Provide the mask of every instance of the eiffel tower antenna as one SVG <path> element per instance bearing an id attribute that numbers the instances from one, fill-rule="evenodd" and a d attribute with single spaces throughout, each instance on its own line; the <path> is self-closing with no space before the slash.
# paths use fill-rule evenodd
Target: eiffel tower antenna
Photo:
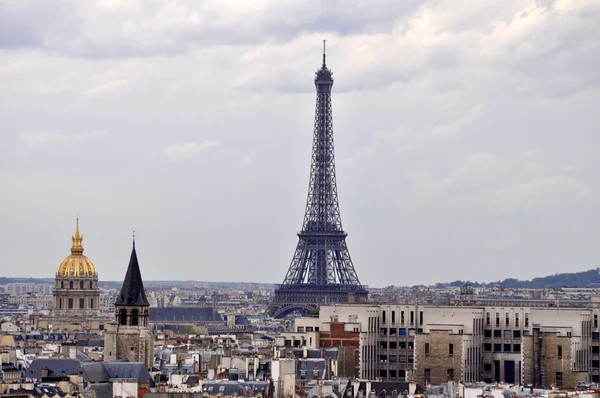
<path id="1" fill-rule="evenodd" d="M 323 65 L 315 74 L 315 84 L 317 93 L 311 163 L 307 200 L 302 229 L 298 234 L 298 244 L 283 283 L 276 288 L 274 299 L 269 308 L 270 315 L 277 318 L 283 317 L 295 311 L 305 314 L 326 303 L 347 303 L 350 295 L 355 302 L 366 301 L 368 294 L 367 287 L 361 284 L 354 267 L 345 240 L 347 235 L 342 226 L 338 200 L 335 166 L 331 99 L 331 91 L 333 84 L 332 72 L 326 67 L 325 41 L 323 41 Z"/>

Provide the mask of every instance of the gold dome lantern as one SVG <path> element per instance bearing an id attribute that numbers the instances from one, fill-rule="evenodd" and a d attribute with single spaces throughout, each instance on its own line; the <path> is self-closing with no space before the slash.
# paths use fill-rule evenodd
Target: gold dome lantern
<path id="1" fill-rule="evenodd" d="M 83 255 L 84 249 L 82 245 L 83 237 L 79 232 L 79 220 L 77 216 L 76 227 L 76 233 L 72 237 L 72 242 L 71 255 L 64 259 L 58 270 L 57 276 L 62 277 L 84 277 L 82 278 L 94 277 L 97 275 L 94 265 L 90 259 Z"/>

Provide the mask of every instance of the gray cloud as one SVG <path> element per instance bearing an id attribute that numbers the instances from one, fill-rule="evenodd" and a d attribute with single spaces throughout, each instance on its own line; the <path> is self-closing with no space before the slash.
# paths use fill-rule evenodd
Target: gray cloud
<path id="1" fill-rule="evenodd" d="M 295 231 L 300 227 L 308 177 L 314 106 L 313 72 L 321 65 L 321 39 L 328 39 L 328 63 L 335 77 L 333 104 L 341 208 L 350 250 L 362 281 L 370 285 L 426 283 L 459 278 L 485 280 L 536 275 L 597 266 L 598 205 L 597 109 L 600 32 L 596 22 L 600 7 L 593 0 L 484 3 L 456 1 L 399 2 L 395 1 L 261 2 L 168 2 L 99 0 L 86 2 L 3 2 L 0 17 L 0 84 L 4 94 L 0 103 L 0 172 L 4 205 L 0 213 L 0 239 L 9 243 L 0 258 L 8 275 L 28 266 L 36 276 L 51 277 L 68 250 L 74 215 L 80 213 L 87 253 L 97 264 L 101 279 L 122 279 L 128 256 L 130 231 L 136 229 L 144 276 L 149 279 L 248 280 L 279 282 L 283 278 L 296 242 Z"/>

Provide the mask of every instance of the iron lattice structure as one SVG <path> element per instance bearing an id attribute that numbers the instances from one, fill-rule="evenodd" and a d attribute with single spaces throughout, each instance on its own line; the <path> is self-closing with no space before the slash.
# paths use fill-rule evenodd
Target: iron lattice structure
<path id="1" fill-rule="evenodd" d="M 317 93 L 315 115 L 311 168 L 307 200 L 302 230 L 298 234 L 299 240 L 290 266 L 282 284 L 277 286 L 274 299 L 269 308 L 271 315 L 275 317 L 282 317 L 296 310 L 305 314 L 322 304 L 355 301 L 366 301 L 368 294 L 367 287 L 361 284 L 354 267 L 345 240 L 347 234 L 342 227 L 338 199 L 335 166 L 331 94 L 333 83 L 332 72 L 326 67 L 326 59 L 324 51 L 322 67 L 316 72 L 315 83 Z"/>

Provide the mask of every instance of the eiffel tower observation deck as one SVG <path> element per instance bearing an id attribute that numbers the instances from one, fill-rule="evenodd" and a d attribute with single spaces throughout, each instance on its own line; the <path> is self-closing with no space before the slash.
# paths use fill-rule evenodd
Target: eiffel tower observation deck
<path id="1" fill-rule="evenodd" d="M 269 313 L 277 319 L 296 312 L 305 315 L 322 305 L 328 304 L 366 301 L 368 296 L 367 286 L 361 284 L 354 267 L 345 240 L 347 234 L 342 227 L 337 191 L 335 167 L 331 96 L 331 91 L 333 84 L 332 72 L 327 67 L 324 41 L 323 52 L 323 63 L 320 69 L 316 72 L 315 83 L 317 93 L 312 151 L 311 168 L 306 208 L 302 229 L 298 234 L 299 240 L 292 261 L 282 284 L 276 287 L 274 298 L 269 308 Z"/>

